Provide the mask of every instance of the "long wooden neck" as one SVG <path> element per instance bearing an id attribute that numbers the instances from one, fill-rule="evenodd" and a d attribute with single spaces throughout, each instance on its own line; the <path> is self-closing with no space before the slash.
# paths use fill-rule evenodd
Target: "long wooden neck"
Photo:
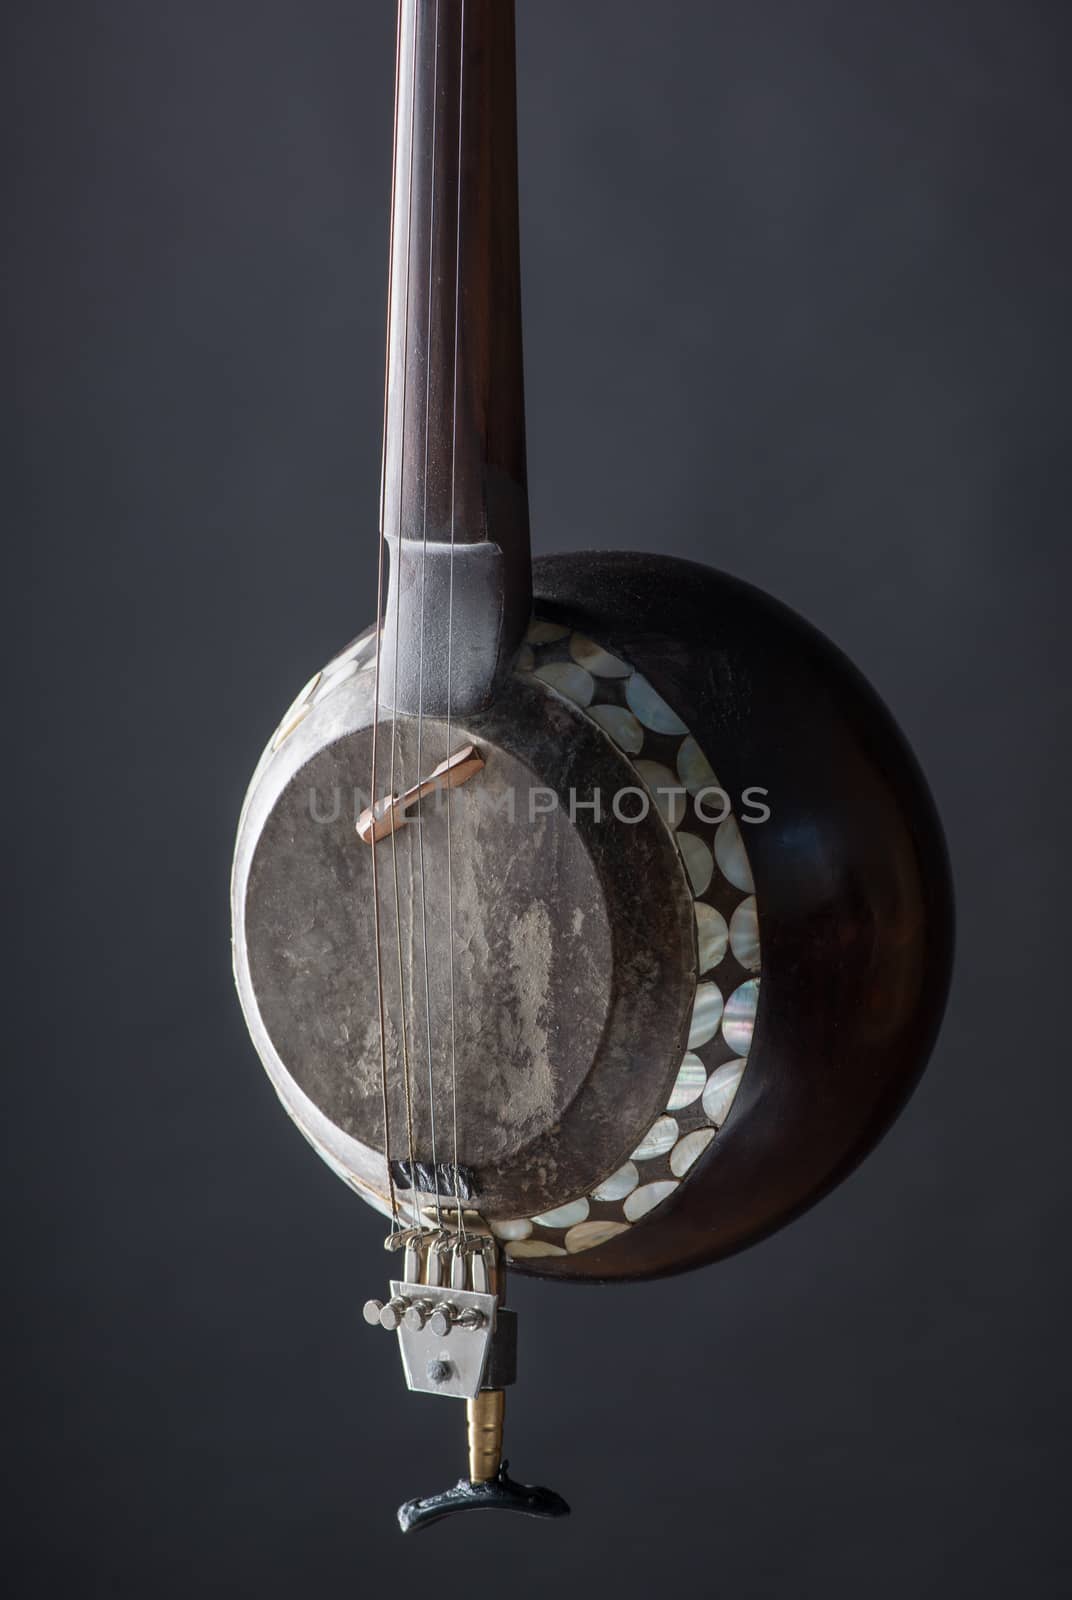
<path id="1" fill-rule="evenodd" d="M 437 546 L 451 549 L 453 601 L 465 612 L 466 637 L 457 639 L 462 654 L 456 708 L 487 702 L 526 622 L 531 599 L 523 392 L 518 220 L 514 0 L 400 0 L 381 528 L 392 550 L 392 585 L 402 587 L 400 625 L 414 643 L 405 560 L 418 542 L 431 556 L 422 573 L 424 648 L 438 651 L 428 615 L 438 593 L 434 570 Z M 463 562 L 463 546 L 494 546 L 496 554 Z M 469 647 L 483 620 L 486 636 L 475 651 Z M 400 690 L 397 709 L 408 709 Z"/>

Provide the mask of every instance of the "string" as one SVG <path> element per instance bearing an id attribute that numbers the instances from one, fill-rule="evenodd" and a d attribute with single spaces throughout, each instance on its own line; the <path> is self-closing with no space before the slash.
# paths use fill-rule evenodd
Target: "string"
<path id="1" fill-rule="evenodd" d="M 386 512 L 386 456 L 391 335 L 392 330 L 395 193 L 394 175 L 396 170 L 401 52 L 402 0 L 399 1 L 396 29 L 395 105 L 392 141 L 392 182 L 390 212 L 387 324 L 387 351 L 385 361 L 383 441 L 381 457 L 381 482 L 376 601 L 376 636 L 374 682 L 374 700 L 371 745 L 370 804 L 375 806 L 377 794 L 377 765 L 380 706 L 381 648 L 384 625 L 383 585 Z M 382 950 L 379 897 L 377 840 L 374 827 L 370 836 L 378 1025 L 381 1071 L 381 1099 L 384 1135 L 384 1158 L 387 1175 L 392 1231 L 397 1232 L 400 1226 L 398 1200 L 390 1158 L 390 1126 Z"/>
<path id="2" fill-rule="evenodd" d="M 390 1156 L 390 1127 L 382 950 L 380 919 L 377 844 L 374 828 L 370 838 L 372 853 L 373 914 L 375 934 L 376 978 L 381 1074 L 381 1097 L 384 1132 L 384 1158 L 387 1171 L 393 1231 L 399 1228 L 399 1209 Z M 372 737 L 370 790 L 375 805 L 379 713 L 381 640 L 383 628 L 383 548 L 385 542 L 381 531 L 378 554 L 374 707 Z"/>
<path id="3" fill-rule="evenodd" d="M 442 1228 L 442 1216 L 437 1147 L 433 1069 L 433 1052 L 428 953 L 423 801 L 417 805 L 418 874 L 419 879 L 424 978 L 427 1063 L 432 1164 L 434 1177 L 437 1224 Z M 426 356 L 421 589 L 421 615 L 419 645 L 417 735 L 417 772 L 423 774 L 423 702 L 427 561 L 428 464 L 431 364 L 430 349 Z M 430 344 L 431 338 L 435 205 L 435 151 L 436 147 L 439 4 L 436 0 L 433 63 L 431 168 L 432 173 L 428 243 L 428 264 L 426 336 Z"/>
<path id="4" fill-rule="evenodd" d="M 448 632 L 446 678 L 446 731 L 448 753 L 450 749 L 455 536 L 456 532 L 456 461 L 459 329 L 460 325 L 460 252 L 463 178 L 462 165 L 462 147 L 464 104 L 465 0 L 462 0 L 460 21 L 456 227 L 451 466 L 450 549 L 448 572 Z M 446 828 L 450 1050 L 454 1179 L 459 1233 L 465 1237 L 458 1155 L 458 1130 L 455 1008 L 451 786 L 446 786 Z"/>
<path id="5" fill-rule="evenodd" d="M 404 1091 L 411 1183 L 416 1214 L 416 1169 L 403 951 L 395 819 L 392 812 L 390 833 L 396 933 Z M 400 647 L 401 583 L 401 553 L 403 534 L 403 520 L 401 514 L 404 474 L 407 385 L 403 377 L 401 431 L 399 501 L 400 514 L 397 532 L 397 566 L 393 586 L 395 597 L 391 748 L 389 795 L 393 797 L 398 791 L 396 784 L 396 761 L 399 757 L 398 740 L 398 674 Z M 417 7 L 414 5 L 410 119 L 409 176 L 407 194 L 407 240 L 405 302 L 403 325 L 403 360 L 408 356 L 408 339 L 412 229 L 413 173 L 415 139 L 414 134 L 417 64 Z"/>

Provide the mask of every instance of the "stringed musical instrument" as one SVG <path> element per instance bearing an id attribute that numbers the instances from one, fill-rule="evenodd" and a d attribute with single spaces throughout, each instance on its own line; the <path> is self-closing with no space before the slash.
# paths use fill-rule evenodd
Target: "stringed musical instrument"
<path id="1" fill-rule="evenodd" d="M 510 0 L 400 0 L 377 620 L 312 678 L 283 717 L 254 774 L 240 820 L 233 872 L 234 972 L 249 1031 L 279 1098 L 303 1135 L 342 1180 L 387 1219 L 387 1282 L 371 1281 L 365 1320 L 397 1333 L 408 1387 L 467 1401 L 470 1471 L 455 1488 L 402 1506 L 404 1529 L 474 1506 L 563 1514 L 557 1494 L 513 1482 L 502 1463 L 503 1395 L 514 1378 L 516 1325 L 505 1300 L 506 1270 L 595 1283 L 660 1276 L 714 1262 L 786 1224 L 847 1174 L 889 1126 L 922 1071 L 942 1014 L 951 963 L 951 889 L 942 833 L 922 775 L 889 713 L 852 665 L 805 621 L 745 582 L 669 556 L 586 551 L 530 561 L 522 376 L 513 5 Z"/>

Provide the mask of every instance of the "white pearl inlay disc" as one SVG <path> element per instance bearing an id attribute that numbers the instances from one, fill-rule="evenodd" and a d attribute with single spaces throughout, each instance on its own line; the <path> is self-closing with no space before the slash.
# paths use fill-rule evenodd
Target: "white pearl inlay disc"
<path id="1" fill-rule="evenodd" d="M 646 1215 L 670 1195 L 678 1186 L 678 1180 L 664 1180 L 647 1184 L 637 1189 L 626 1199 L 623 1210 L 626 1217 L 631 1223 Z"/>
<path id="2" fill-rule="evenodd" d="M 699 1129 L 682 1138 L 671 1153 L 669 1164 L 672 1172 L 679 1178 L 684 1176 L 715 1137 L 714 1129 Z"/>
<path id="3" fill-rule="evenodd" d="M 677 754 L 677 767 L 680 778 L 690 793 L 694 795 L 706 788 L 718 786 L 718 780 L 712 768 L 694 738 L 690 735 L 682 743 Z"/>
<path id="4" fill-rule="evenodd" d="M 623 1199 L 636 1187 L 639 1181 L 638 1170 L 632 1161 L 628 1161 L 592 1191 L 592 1199 L 603 1202 L 611 1202 Z"/>
<path id="5" fill-rule="evenodd" d="M 554 690 L 583 707 L 587 707 L 593 698 L 595 687 L 591 675 L 584 669 L 571 662 L 551 662 L 535 669 L 534 676 L 549 684 Z"/>
<path id="6" fill-rule="evenodd" d="M 347 677 L 372 665 L 375 657 L 377 638 L 376 630 L 374 630 L 364 638 L 353 641 L 326 665 L 321 673 L 322 683 L 330 679 Z"/>
<path id="7" fill-rule="evenodd" d="M 729 929 L 730 947 L 736 960 L 748 970 L 757 970 L 760 964 L 760 949 L 756 901 L 754 896 L 741 902 L 732 914 Z"/>
<path id="8" fill-rule="evenodd" d="M 715 855 L 720 869 L 733 886 L 750 893 L 754 890 L 754 882 L 737 821 L 732 815 L 726 817 L 718 826 L 715 838 Z"/>
<path id="9" fill-rule="evenodd" d="M 329 675 L 325 672 L 313 696 L 313 704 L 318 705 L 329 695 L 345 682 L 357 675 L 360 670 L 360 664 L 356 661 L 347 661 Z"/>
<path id="10" fill-rule="evenodd" d="M 694 1050 L 714 1037 L 723 1015 L 723 996 L 717 985 L 709 980 L 698 984 L 687 1048 Z"/>
<path id="11" fill-rule="evenodd" d="M 590 706 L 588 714 L 609 736 L 622 751 L 628 754 L 636 754 L 643 748 L 645 734 L 637 718 L 623 706 Z"/>
<path id="12" fill-rule="evenodd" d="M 729 936 L 724 917 L 717 909 L 699 901 L 695 906 L 698 942 L 699 971 L 703 973 L 718 965 L 725 956 Z"/>
<path id="13" fill-rule="evenodd" d="M 667 1104 L 667 1110 L 671 1112 L 679 1110 L 693 1103 L 702 1093 L 706 1083 L 707 1073 L 705 1066 L 697 1055 L 689 1051 L 684 1055 L 675 1084 Z"/>
<path id="14" fill-rule="evenodd" d="M 685 817 L 687 797 L 676 775 L 666 765 L 646 760 L 638 760 L 632 764 L 651 794 L 654 803 L 670 828 L 677 828 Z"/>
<path id="15" fill-rule="evenodd" d="M 502 1240 L 520 1240 L 528 1237 L 533 1232 L 533 1222 L 529 1219 L 510 1219 L 498 1221 L 491 1221 L 490 1226 L 493 1235 Z"/>
<path id="16" fill-rule="evenodd" d="M 633 669 L 628 665 L 584 636 L 575 633 L 571 636 L 569 648 L 573 660 L 593 674 L 602 677 L 616 679 L 625 678 L 631 675 Z"/>
<path id="17" fill-rule="evenodd" d="M 564 1228 L 583 1221 L 589 1216 L 589 1203 L 587 1198 L 581 1198 L 534 1217 L 533 1221 L 540 1225 L 553 1228 Z"/>
<path id="18" fill-rule="evenodd" d="M 284 723 L 277 732 L 272 743 L 272 750 L 278 749 L 308 714 L 310 709 L 310 705 L 304 704 L 299 707 Z"/>
<path id="19" fill-rule="evenodd" d="M 704 1113 L 716 1127 L 721 1127 L 726 1120 L 739 1086 L 746 1064 L 746 1059 L 727 1061 L 712 1073 L 705 1088 L 702 1101 Z"/>
<path id="20" fill-rule="evenodd" d="M 374 629 L 366 638 L 352 641 L 324 666 L 322 677 L 326 678 L 335 674 L 344 667 L 355 663 L 359 666 L 364 665 L 374 657 L 376 645 L 376 633 Z"/>
<path id="21" fill-rule="evenodd" d="M 682 855 L 694 895 L 702 895 L 710 885 L 714 869 L 714 861 L 711 851 L 705 842 L 697 836 L 685 831 L 679 831 L 676 836 L 679 849 Z"/>
<path id="22" fill-rule="evenodd" d="M 751 979 L 740 985 L 731 995 L 726 1002 L 723 1018 L 723 1036 L 730 1047 L 739 1055 L 745 1055 L 750 1048 L 758 1000 L 759 979 Z"/>
<path id="23" fill-rule="evenodd" d="M 566 1251 L 563 1246 L 538 1239 L 527 1239 L 507 1243 L 503 1248 L 508 1259 L 519 1259 L 558 1256 L 566 1256 Z"/>
<path id="24" fill-rule="evenodd" d="M 539 644 L 554 642 L 565 637 L 569 631 L 566 627 L 549 621 L 533 620 L 530 624 L 525 637 L 530 643 Z"/>
<path id="25" fill-rule="evenodd" d="M 608 1220 L 595 1220 L 582 1223 L 569 1230 L 564 1239 L 565 1249 L 570 1253 L 576 1253 L 596 1246 L 628 1230 L 628 1223 Z"/>
<path id="26" fill-rule="evenodd" d="M 671 1148 L 678 1138 L 679 1130 L 676 1120 L 670 1116 L 660 1116 L 632 1153 L 633 1162 L 653 1159 L 663 1154 Z"/>
<path id="27" fill-rule="evenodd" d="M 668 734 L 686 734 L 688 730 L 677 715 L 643 676 L 634 672 L 626 686 L 626 698 L 630 707 L 642 723 L 653 731 Z"/>

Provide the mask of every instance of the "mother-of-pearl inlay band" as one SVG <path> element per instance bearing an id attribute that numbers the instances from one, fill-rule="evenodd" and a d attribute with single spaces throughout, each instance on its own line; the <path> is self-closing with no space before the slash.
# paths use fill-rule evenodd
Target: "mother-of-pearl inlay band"
<path id="1" fill-rule="evenodd" d="M 515 669 L 575 703 L 626 757 L 674 838 L 696 905 L 698 983 L 688 1041 L 666 1108 L 638 1142 L 627 1161 L 589 1193 L 536 1217 L 494 1220 L 490 1224 L 509 1257 L 521 1260 L 574 1254 L 607 1242 L 649 1216 L 677 1190 L 709 1148 L 728 1117 L 746 1066 L 758 1001 L 760 942 L 753 879 L 742 834 L 733 813 L 714 811 L 706 827 L 679 788 L 693 798 L 719 786 L 712 765 L 674 710 L 638 672 L 595 642 L 558 624 L 538 619 L 531 624 Z"/>

